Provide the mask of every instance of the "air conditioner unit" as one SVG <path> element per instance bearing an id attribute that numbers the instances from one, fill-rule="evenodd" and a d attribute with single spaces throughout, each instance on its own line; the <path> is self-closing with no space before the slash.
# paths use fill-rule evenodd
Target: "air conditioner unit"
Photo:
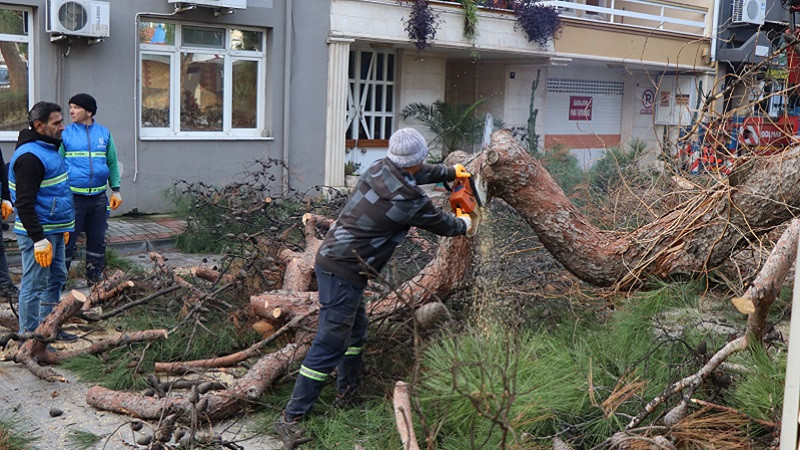
<path id="1" fill-rule="evenodd" d="M 49 0 L 49 15 L 47 31 L 54 34 L 95 38 L 104 38 L 109 36 L 110 22 L 110 3 L 104 1 L 82 0 Z"/>
<path id="2" fill-rule="evenodd" d="M 759 25 L 763 25 L 765 21 L 766 9 L 766 0 L 733 0 L 732 23 L 746 23 Z"/>
<path id="3" fill-rule="evenodd" d="M 230 10 L 231 9 L 246 9 L 247 4 L 247 0 L 168 0 L 168 3 L 174 4 L 193 5 L 205 7 L 209 8 Z"/>

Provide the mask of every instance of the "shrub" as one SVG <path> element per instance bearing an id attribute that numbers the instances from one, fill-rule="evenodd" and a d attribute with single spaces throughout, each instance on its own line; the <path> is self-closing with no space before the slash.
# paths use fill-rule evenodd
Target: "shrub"
<path id="1" fill-rule="evenodd" d="M 559 186 L 568 194 L 585 179 L 585 173 L 580 166 L 576 157 L 565 147 L 558 146 L 545 150 L 544 154 L 540 156 L 540 161 Z"/>
<path id="2" fill-rule="evenodd" d="M 624 177 L 634 177 L 639 171 L 639 160 L 647 148 L 645 143 L 635 139 L 630 141 L 626 149 L 621 147 L 612 147 L 607 149 L 605 153 L 592 167 L 589 172 L 590 183 L 592 188 L 606 194 L 611 187 L 618 183 Z"/>

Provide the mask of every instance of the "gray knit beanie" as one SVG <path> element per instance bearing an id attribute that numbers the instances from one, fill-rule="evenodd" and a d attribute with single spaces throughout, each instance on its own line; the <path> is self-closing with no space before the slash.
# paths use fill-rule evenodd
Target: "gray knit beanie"
<path id="1" fill-rule="evenodd" d="M 389 144 L 387 156 L 390 161 L 400 168 L 406 168 L 416 166 L 424 161 L 428 153 L 428 148 L 425 139 L 417 130 L 410 128 L 403 128 L 394 132 L 389 139 Z"/>

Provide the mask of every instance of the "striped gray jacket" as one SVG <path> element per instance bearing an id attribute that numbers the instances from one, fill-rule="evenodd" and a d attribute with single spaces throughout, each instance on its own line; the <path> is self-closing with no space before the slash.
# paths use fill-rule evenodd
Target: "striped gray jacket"
<path id="1" fill-rule="evenodd" d="M 386 157 L 375 162 L 361 177 L 343 210 L 326 235 L 316 255 L 316 262 L 318 266 L 357 286 L 366 286 L 369 272 L 380 272 L 398 245 L 403 241 L 411 225 L 443 236 L 457 236 L 466 234 L 466 223 L 436 207 L 418 185 L 455 180 L 455 168 L 442 165 L 425 164 L 413 175 L 397 167 Z M 362 267 L 362 262 L 369 264 L 368 268 Z"/>

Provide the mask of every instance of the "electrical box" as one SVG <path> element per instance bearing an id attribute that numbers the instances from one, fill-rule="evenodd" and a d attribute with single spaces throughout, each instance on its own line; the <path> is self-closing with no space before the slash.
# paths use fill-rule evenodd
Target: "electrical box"
<path id="1" fill-rule="evenodd" d="M 692 120 L 692 116 L 696 111 L 698 94 L 696 85 L 697 81 L 695 76 L 686 76 L 666 75 L 661 77 L 655 99 L 655 112 L 654 123 L 658 125 L 672 125 L 685 126 L 690 124 Z"/>
<path id="2" fill-rule="evenodd" d="M 765 23 L 766 11 L 766 6 L 767 0 L 733 0 L 732 7 L 732 23 L 745 23 L 758 25 L 762 25 Z"/>
<path id="3" fill-rule="evenodd" d="M 95 38 L 104 38 L 110 36 L 110 3 L 105 1 L 75 0 L 49 0 L 47 32 L 54 34 Z"/>
<path id="4" fill-rule="evenodd" d="M 168 3 L 173 4 L 193 5 L 210 8 L 219 9 L 246 9 L 247 0 L 188 0 L 190 1 L 182 0 L 168 0 Z"/>

